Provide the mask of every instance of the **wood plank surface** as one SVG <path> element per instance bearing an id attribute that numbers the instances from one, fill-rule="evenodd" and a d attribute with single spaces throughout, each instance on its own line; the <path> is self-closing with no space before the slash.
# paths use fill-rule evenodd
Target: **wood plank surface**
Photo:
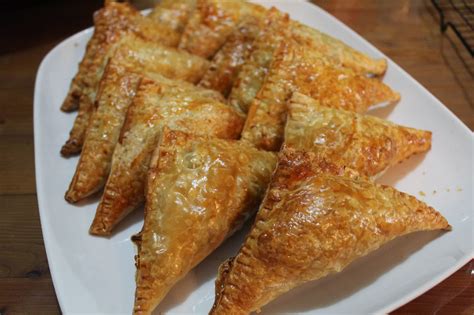
<path id="1" fill-rule="evenodd" d="M 2 42 L 0 46 L 0 314 L 56 314 L 60 313 L 49 270 L 42 237 L 37 206 L 34 173 L 32 111 L 34 82 L 37 69 L 44 55 L 60 41 L 92 24 L 92 13 L 101 6 L 102 1 L 54 1 L 13 1 L 1 4 L 0 35 Z M 374 1 L 370 0 L 319 0 L 314 2 L 332 14 L 367 39 L 402 67 L 444 103 L 472 130 L 474 126 L 473 101 L 474 97 L 473 62 L 452 32 L 440 34 L 438 17 L 429 0 Z M 418 298 L 397 310 L 393 314 L 474 314 L 473 262 L 472 261 L 450 277 Z M 148 0 L 136 0 L 136 4 L 142 8 L 150 5 Z"/>

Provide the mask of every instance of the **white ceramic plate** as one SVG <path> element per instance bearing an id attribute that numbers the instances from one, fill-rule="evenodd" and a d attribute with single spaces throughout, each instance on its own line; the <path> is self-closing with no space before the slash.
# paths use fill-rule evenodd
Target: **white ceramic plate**
<path id="1" fill-rule="evenodd" d="M 400 190 L 415 195 L 441 211 L 454 228 L 450 233 L 417 233 L 394 241 L 369 256 L 359 260 L 340 273 L 298 288 L 281 297 L 263 309 L 264 313 L 309 313 L 313 314 L 344 313 L 379 313 L 391 311 L 426 291 L 458 269 L 473 256 L 473 137 L 471 131 L 432 95 L 397 65 L 390 60 L 385 82 L 402 94 L 402 101 L 396 106 L 376 109 L 371 113 L 401 124 L 433 131 L 433 148 L 429 153 L 411 159 L 389 171 L 380 181 L 394 186 Z M 93 29 L 88 29 L 63 41 L 45 57 L 38 71 L 35 89 L 34 110 L 35 150 L 37 192 L 43 233 L 50 267 L 58 299 L 63 313 L 131 313 L 135 286 L 134 248 L 129 237 L 141 229 L 142 215 L 138 212 L 123 223 L 117 233 L 108 239 L 93 237 L 88 234 L 88 229 L 94 215 L 97 199 L 75 206 L 66 203 L 63 197 L 76 166 L 77 158 L 66 159 L 59 156 L 59 151 L 68 134 L 75 115 L 62 113 L 59 109 Z M 241 232 L 234 236 L 177 284 L 158 308 L 156 312 L 177 313 L 207 313 L 214 300 L 214 280 L 218 265 L 225 259 L 235 254 L 246 232 Z M 290 13 L 291 17 L 321 30 L 374 57 L 386 57 L 353 31 L 321 9 L 308 3 L 269 2 L 264 5 L 274 4 L 282 10 Z"/>

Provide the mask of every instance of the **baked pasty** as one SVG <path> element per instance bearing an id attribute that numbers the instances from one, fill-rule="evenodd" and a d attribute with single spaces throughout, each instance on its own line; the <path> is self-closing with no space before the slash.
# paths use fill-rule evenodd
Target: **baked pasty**
<path id="1" fill-rule="evenodd" d="M 255 41 L 253 50 L 249 58 L 245 62 L 232 90 L 229 99 L 231 104 L 247 113 L 250 105 L 262 85 L 271 63 L 273 57 L 273 53 L 283 40 L 295 42 L 302 49 L 310 51 L 315 51 L 324 56 L 328 62 L 350 68 L 355 72 L 361 74 L 380 75 L 385 72 L 387 66 L 385 59 L 373 59 L 338 40 L 317 30 L 296 21 L 290 20 L 288 15 L 281 12 L 275 8 L 271 8 L 267 14 L 268 23 Z"/>
<path id="2" fill-rule="evenodd" d="M 121 41 L 117 44 L 112 55 L 115 63 L 123 66 L 127 66 L 135 71 L 146 71 L 159 73 L 167 77 L 184 80 L 195 83 L 199 81 L 209 66 L 209 62 L 207 60 L 173 48 L 149 41 L 145 41 L 133 35 L 123 37 Z M 66 156 L 69 156 L 80 152 L 83 144 L 86 131 L 91 116 L 94 111 L 94 107 L 92 103 L 86 102 L 88 104 L 80 107 L 68 140 L 62 148 L 61 153 Z"/>
<path id="3" fill-rule="evenodd" d="M 158 22 L 163 25 L 166 25 L 180 34 L 183 32 L 185 27 L 188 22 L 189 18 L 196 7 L 197 0 L 161 0 L 153 9 L 148 16 L 151 19 Z"/>
<path id="4" fill-rule="evenodd" d="M 293 92 L 300 92 L 316 99 L 323 106 L 343 109 L 356 112 L 364 112 L 372 105 L 384 102 L 394 102 L 399 100 L 399 94 L 393 91 L 376 78 L 371 78 L 356 73 L 350 69 L 335 65 L 324 56 L 314 50 L 308 50 L 304 47 L 290 42 L 283 42 L 276 51 L 268 74 L 260 90 L 251 105 L 245 127 L 242 134 L 242 138 L 263 149 L 275 151 L 279 150 L 283 137 L 283 132 L 286 115 L 286 104 Z"/>
<path id="5" fill-rule="evenodd" d="M 255 39 L 259 33 L 263 23 L 261 19 L 250 16 L 243 20 L 228 38 L 220 50 L 214 55 L 209 68 L 199 83 L 199 86 L 210 89 L 217 90 L 227 97 L 238 74 L 242 65 L 250 53 Z"/>
<path id="6" fill-rule="evenodd" d="M 253 214 L 262 198 L 276 163 L 276 153 L 260 151 L 250 145 L 231 140 L 213 139 L 194 137 L 181 132 L 165 130 L 162 133 L 159 147 L 155 151 L 150 167 L 146 192 L 145 222 L 142 231 L 133 238 L 138 247 L 138 254 L 136 258 L 137 273 L 136 280 L 137 284 L 134 310 L 135 314 L 149 314 L 161 302 L 172 286 L 219 246 L 228 236 L 241 227 L 242 223 Z"/>
<path id="7" fill-rule="evenodd" d="M 62 111 L 70 111 L 78 109 L 80 103 L 91 104 L 94 102 L 97 86 L 106 64 L 107 56 L 113 45 L 119 41 L 123 35 L 131 33 L 141 38 L 171 46 L 177 46 L 180 39 L 180 34 L 164 24 L 160 24 L 153 20 L 143 16 L 134 8 L 130 4 L 107 1 L 105 7 L 94 13 L 94 32 L 92 37 L 88 43 L 85 54 L 79 66 L 78 72 L 73 79 L 67 96 L 61 107 Z"/>
<path id="8" fill-rule="evenodd" d="M 169 77 L 195 82 L 206 70 L 209 61 L 188 53 L 163 46 L 148 44 L 132 54 L 128 44 L 119 48 L 109 62 L 100 83 L 99 90 L 96 101 L 97 108 L 91 116 L 85 136 L 84 144 L 76 170 L 65 199 L 71 202 L 76 202 L 88 196 L 102 188 L 108 176 L 112 155 L 120 133 L 121 128 L 125 118 L 127 109 L 134 96 L 142 74 L 165 84 L 177 84 L 175 82 L 168 80 L 159 74 Z M 222 96 L 217 92 L 208 91 L 207 95 L 219 100 L 224 100 Z M 195 89 L 191 84 L 187 85 Z"/>
<path id="9" fill-rule="evenodd" d="M 274 51 L 278 48 L 285 33 L 284 31 L 289 27 L 289 16 L 274 8 L 271 8 L 265 17 L 264 26 L 253 43 L 252 51 L 242 66 L 233 86 L 229 96 L 229 101 L 231 105 L 247 114 L 250 104 L 260 89 L 272 60 Z"/>
<path id="10" fill-rule="evenodd" d="M 196 9 L 192 14 L 182 36 L 179 47 L 192 53 L 205 58 L 212 58 L 214 55 L 225 42 L 227 38 L 234 30 L 241 20 L 247 16 L 260 17 L 264 15 L 266 9 L 258 5 L 240 0 L 228 0 L 224 1 L 218 0 L 197 0 L 197 5 Z"/>
<path id="11" fill-rule="evenodd" d="M 288 149 L 279 158 L 279 162 L 252 229 L 236 257 L 229 260 L 221 265 L 216 283 L 216 299 L 210 314 L 247 314 L 257 310 L 283 293 L 303 283 L 321 278 L 331 273 L 339 272 L 356 259 L 373 251 L 394 238 L 411 232 L 441 229 L 449 230 L 450 226 L 444 217 L 435 210 L 414 197 L 387 186 L 376 184 L 368 179 L 353 173 L 345 174 L 344 170 L 324 162 L 318 162 L 311 153 L 302 153 Z"/>
<path id="12" fill-rule="evenodd" d="M 141 204 L 144 199 L 144 186 L 150 159 L 162 129 L 164 126 L 198 135 L 202 135 L 233 139 L 238 138 L 243 124 L 243 117 L 235 110 L 229 106 L 215 99 L 215 91 L 210 91 L 206 89 L 177 84 L 173 86 L 166 85 L 143 78 L 127 113 L 126 119 L 113 155 L 110 174 L 97 210 L 94 221 L 90 229 L 90 233 L 98 235 L 105 235 L 110 234 L 114 226 L 125 216 Z"/>
<path id="13" fill-rule="evenodd" d="M 320 106 L 316 100 L 299 93 L 294 93 L 288 104 L 288 115 L 285 130 L 284 142 L 286 147 L 306 151 L 312 151 L 322 160 L 330 161 L 335 164 L 349 167 L 366 176 L 374 176 L 383 172 L 389 167 L 402 161 L 414 154 L 424 152 L 431 148 L 431 132 L 400 126 L 385 120 L 375 117 L 327 107 Z"/>
<path id="14" fill-rule="evenodd" d="M 301 23 L 291 20 L 291 31 L 292 39 L 296 41 L 298 44 L 317 51 L 334 63 L 339 64 L 345 67 L 350 68 L 357 73 L 376 75 L 383 75 L 385 72 L 387 67 L 387 63 L 385 59 L 374 59 L 347 45 L 341 41 L 315 29 Z"/>

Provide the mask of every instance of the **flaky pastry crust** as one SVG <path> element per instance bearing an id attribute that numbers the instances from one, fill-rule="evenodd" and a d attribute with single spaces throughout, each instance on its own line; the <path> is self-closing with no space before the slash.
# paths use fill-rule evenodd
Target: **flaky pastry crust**
<path id="1" fill-rule="evenodd" d="M 288 28 L 290 23 L 289 16 L 274 8 L 271 8 L 266 15 L 262 23 L 264 25 L 254 42 L 250 54 L 243 64 L 231 90 L 229 97 L 229 101 L 231 105 L 247 114 L 251 103 L 260 89 L 267 74 L 272 60 L 274 52 L 279 46 L 285 34 L 284 30 Z"/>
<path id="2" fill-rule="evenodd" d="M 227 39 L 225 43 L 214 56 L 212 60 L 209 68 L 199 83 L 199 86 L 219 91 L 225 96 L 228 96 L 236 78 L 239 73 L 242 66 L 252 50 L 255 38 L 257 37 L 263 25 L 262 19 L 250 16 L 243 20 Z"/>
<path id="3" fill-rule="evenodd" d="M 275 151 L 279 150 L 283 139 L 283 134 L 287 111 L 286 104 L 293 92 L 300 92 L 316 99 L 323 106 L 343 109 L 356 112 L 364 112 L 372 105 L 385 102 L 397 102 L 401 96 L 392 90 L 378 79 L 355 73 L 353 70 L 336 65 L 315 50 L 309 50 L 293 42 L 283 42 L 276 51 L 268 74 L 262 86 L 250 107 L 247 120 L 242 134 L 242 138 L 263 149 Z"/>
<path id="4" fill-rule="evenodd" d="M 425 152 L 431 148 L 431 132 L 397 125 L 388 121 L 376 117 L 322 106 L 314 99 L 299 93 L 294 93 L 288 104 L 288 115 L 286 124 L 284 141 L 285 147 L 306 151 L 314 152 L 320 159 L 330 161 L 338 165 L 350 167 L 363 175 L 371 177 L 382 173 L 389 167 L 399 163 L 414 154 Z"/>
<path id="5" fill-rule="evenodd" d="M 111 171 L 98 207 L 94 221 L 90 229 L 90 233 L 98 235 L 105 235 L 110 234 L 115 225 L 125 216 L 140 205 L 144 199 L 144 187 L 151 155 L 157 144 L 161 131 L 164 126 L 198 135 L 202 135 L 233 139 L 239 136 L 243 123 L 243 117 L 235 110 L 229 106 L 215 99 L 216 92 L 186 84 L 185 85 L 176 83 L 172 85 L 159 83 L 144 78 L 140 83 L 136 94 L 130 106 L 117 144 L 112 159 Z"/>
<path id="6" fill-rule="evenodd" d="M 151 19 L 163 25 L 166 25 L 181 34 L 184 30 L 192 13 L 196 9 L 197 0 L 162 0 L 155 6 L 148 16 Z"/>
<path id="7" fill-rule="evenodd" d="M 212 58 L 215 54 L 225 42 L 228 37 L 234 30 L 241 20 L 249 16 L 260 17 L 264 15 L 266 9 L 258 5 L 244 1 L 238 0 L 228 0 L 224 1 L 218 0 L 197 0 L 197 5 L 196 9 L 192 14 L 182 36 L 179 47 L 192 53 L 205 58 Z"/>
<path id="8" fill-rule="evenodd" d="M 158 43 L 144 40 L 133 35 L 125 35 L 116 45 L 113 52 L 111 52 L 111 58 L 115 64 L 131 69 L 136 72 L 142 72 L 144 71 L 158 73 L 167 77 L 196 83 L 200 80 L 209 66 L 209 62 L 202 58 L 168 46 L 164 46 Z M 91 118 L 97 106 L 90 105 L 80 107 L 68 140 L 62 148 L 61 153 L 66 156 L 76 154 L 81 151 L 87 129 Z M 93 97 L 97 101 L 96 96 Z"/>
<path id="9" fill-rule="evenodd" d="M 137 284 L 134 310 L 134 314 L 149 314 L 161 301 L 173 285 L 220 245 L 228 236 L 241 227 L 242 223 L 253 214 L 262 198 L 276 163 L 276 154 L 258 150 L 251 146 L 238 141 L 198 137 L 165 128 L 162 133 L 159 147 L 156 149 L 150 165 L 146 193 L 145 221 L 142 231 L 133 238 L 138 247 L 138 253 L 136 257 L 137 273 L 136 280 Z"/>
<path id="10" fill-rule="evenodd" d="M 228 261 L 221 266 L 216 284 L 216 300 L 210 314 L 247 314 L 258 310 L 263 306 L 283 293 L 303 283 L 321 278 L 331 273 L 339 272 L 356 259 L 373 251 L 396 237 L 412 232 L 442 229 L 451 229 L 445 218 L 435 210 L 414 197 L 398 191 L 390 187 L 376 184 L 365 177 L 354 174 L 349 176 L 344 169 L 317 160 L 312 153 L 302 153 L 289 149 L 280 155 L 278 165 L 256 219 L 253 227 L 236 257 Z"/>

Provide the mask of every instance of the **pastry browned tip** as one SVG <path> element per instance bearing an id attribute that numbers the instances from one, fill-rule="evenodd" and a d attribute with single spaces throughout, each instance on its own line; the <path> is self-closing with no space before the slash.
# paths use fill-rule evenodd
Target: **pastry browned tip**
<path id="1" fill-rule="evenodd" d="M 80 96 L 69 93 L 60 108 L 63 112 L 71 112 L 76 111 L 79 107 L 79 100 Z"/>
<path id="2" fill-rule="evenodd" d="M 104 236 L 102 237 L 110 236 L 111 234 L 111 228 L 95 219 L 94 220 L 89 229 L 89 234 L 97 236 Z"/>
<path id="3" fill-rule="evenodd" d="M 81 152 L 82 146 L 78 141 L 78 139 L 72 138 L 73 139 L 68 139 L 64 145 L 62 147 L 60 151 L 61 155 L 65 157 L 69 157 L 77 155 Z"/>
<path id="4" fill-rule="evenodd" d="M 387 60 L 383 58 L 379 59 L 377 59 L 373 60 L 373 71 L 374 75 L 382 77 L 386 72 L 387 68 Z"/>

